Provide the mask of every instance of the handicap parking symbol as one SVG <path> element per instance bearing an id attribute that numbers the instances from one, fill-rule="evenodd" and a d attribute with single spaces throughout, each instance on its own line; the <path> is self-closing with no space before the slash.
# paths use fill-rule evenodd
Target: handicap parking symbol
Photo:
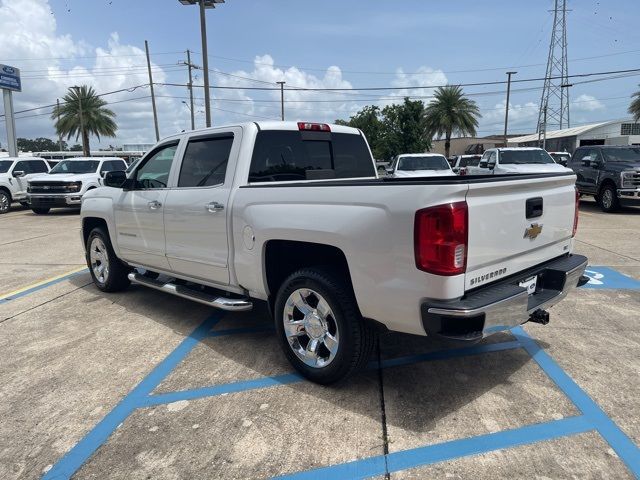
<path id="1" fill-rule="evenodd" d="M 640 290 L 640 281 L 622 274 L 611 268 L 600 266 L 588 266 L 584 273 L 589 278 L 589 282 L 582 288 L 609 289 L 625 289 Z"/>

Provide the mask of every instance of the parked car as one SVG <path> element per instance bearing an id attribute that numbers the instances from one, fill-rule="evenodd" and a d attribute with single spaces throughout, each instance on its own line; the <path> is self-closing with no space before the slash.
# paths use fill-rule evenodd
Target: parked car
<path id="1" fill-rule="evenodd" d="M 27 193 L 27 203 L 35 214 L 47 214 L 51 208 L 62 207 L 80 207 L 82 197 L 86 192 L 102 185 L 102 179 L 108 171 L 125 171 L 127 167 L 126 163 L 121 158 L 113 157 L 102 157 L 98 158 L 86 157 L 78 157 L 76 158 L 63 160 L 54 166 L 47 174 L 31 177 L 28 182 Z"/>
<path id="2" fill-rule="evenodd" d="M 510 148 L 495 148 L 485 151 L 477 167 L 467 167 L 467 175 L 509 174 L 566 173 L 572 170 L 556 163 L 550 155 L 544 150 L 540 148 L 528 147 L 514 147 Z"/>
<path id="3" fill-rule="evenodd" d="M 571 154 L 567 152 L 548 152 L 549 154 L 554 160 L 557 163 L 564 166 L 567 166 L 571 159 Z"/>
<path id="4" fill-rule="evenodd" d="M 265 302 L 275 320 L 276 334 L 289 361 L 305 376 L 319 383 L 337 382 L 368 362 L 378 332 L 389 330 L 473 343 L 501 329 L 531 321 L 547 323 L 547 310 L 583 281 L 587 258 L 571 254 L 577 223 L 577 204 L 573 172 L 483 180 L 464 177 L 377 178 L 376 167 L 364 136 L 355 128 L 329 124 L 261 121 L 181 133 L 164 139 L 151 149 L 129 175 L 121 171 L 107 172 L 104 187 L 86 192 L 81 205 L 82 240 L 93 282 L 102 292 L 123 290 L 132 282 L 228 311 L 250 310 L 254 302 Z"/>
<path id="5" fill-rule="evenodd" d="M 49 171 L 49 165 L 44 159 L 36 157 L 5 157 L 0 159 L 0 214 L 6 213 L 10 210 L 12 202 L 18 202 L 26 207 L 27 195 L 27 182 L 35 176 Z"/>
<path id="6" fill-rule="evenodd" d="M 482 156 L 480 155 L 456 155 L 451 163 L 452 169 L 456 174 L 461 175 L 467 175 L 467 167 L 477 167 L 479 163 Z"/>
<path id="7" fill-rule="evenodd" d="M 618 210 L 621 204 L 630 205 L 640 205 L 640 146 L 585 146 L 577 148 L 569 165 L 577 175 L 576 185 L 581 195 L 593 195 L 603 211 L 612 212 Z"/>
<path id="8" fill-rule="evenodd" d="M 407 177 L 444 176 L 455 175 L 449 163 L 443 155 L 431 153 L 423 153 L 421 154 L 402 154 L 395 157 L 390 167 L 387 171 L 391 176 L 398 178 Z"/>

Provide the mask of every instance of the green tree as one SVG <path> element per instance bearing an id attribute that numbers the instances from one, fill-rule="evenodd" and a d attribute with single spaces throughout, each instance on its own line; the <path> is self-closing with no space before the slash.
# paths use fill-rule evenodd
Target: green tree
<path id="1" fill-rule="evenodd" d="M 633 99 L 628 109 L 628 113 L 631 114 L 636 122 L 640 120 L 640 91 L 636 91 L 632 96 Z"/>
<path id="2" fill-rule="evenodd" d="M 450 142 L 452 134 L 475 136 L 478 120 L 481 116 L 477 105 L 474 101 L 467 98 L 459 86 L 445 86 L 437 89 L 434 95 L 434 99 L 427 105 L 425 114 L 426 132 L 430 137 L 437 136 L 438 138 L 445 137 L 445 156 L 449 158 L 450 148 Z"/>
<path id="3" fill-rule="evenodd" d="M 405 98 L 403 103 L 386 106 L 382 111 L 382 125 L 380 137 L 382 154 L 382 158 L 388 159 L 396 155 L 404 153 L 421 153 L 431 148 L 430 137 L 427 133 L 424 114 L 426 109 L 422 101 L 415 101 Z"/>
<path id="4" fill-rule="evenodd" d="M 83 151 L 83 149 L 82 145 L 78 144 L 73 144 L 75 145 L 71 146 L 69 150 L 72 151 Z"/>
<path id="5" fill-rule="evenodd" d="M 68 92 L 59 106 L 54 107 L 51 118 L 56 120 L 55 125 L 56 130 L 59 135 L 66 136 L 68 140 L 74 135 L 76 140 L 81 136 L 83 155 L 90 156 L 89 134 L 95 135 L 99 140 L 101 136 L 115 137 L 117 126 L 114 121 L 115 113 L 104 106 L 108 103 L 97 95 L 93 88 L 85 85 L 85 86 L 69 88 Z"/>
<path id="6" fill-rule="evenodd" d="M 26 152 L 58 151 L 60 148 L 59 144 L 55 141 L 48 138 L 40 137 L 35 139 L 17 138 L 17 145 L 19 150 Z M 63 150 L 67 150 L 67 145 L 65 141 L 62 141 L 62 146 Z"/>
<path id="7" fill-rule="evenodd" d="M 371 105 L 363 108 L 351 117 L 349 121 L 340 120 L 336 120 L 337 124 L 348 126 L 360 129 L 364 134 L 370 146 L 374 158 L 378 159 L 382 158 L 383 150 L 381 144 L 381 136 L 382 124 L 380 120 L 381 113 L 379 106 Z"/>

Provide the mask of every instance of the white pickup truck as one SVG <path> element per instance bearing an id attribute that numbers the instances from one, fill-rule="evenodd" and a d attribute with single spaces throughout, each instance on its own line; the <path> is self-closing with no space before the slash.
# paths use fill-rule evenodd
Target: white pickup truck
<path id="1" fill-rule="evenodd" d="M 531 147 L 510 147 L 506 148 L 494 148 L 486 150 L 477 166 L 471 166 L 467 167 L 467 175 L 506 174 L 528 174 L 551 173 L 569 173 L 571 170 L 555 161 L 546 151 L 541 148 Z"/>
<path id="2" fill-rule="evenodd" d="M 126 288 L 132 282 L 229 311 L 249 310 L 257 300 L 268 303 L 283 350 L 294 367 L 313 381 L 327 383 L 342 379 L 367 362 L 378 332 L 389 330 L 473 342 L 499 330 L 531 321 L 547 323 L 547 309 L 583 282 L 587 258 L 571 254 L 577 222 L 577 198 L 573 173 L 481 177 L 377 178 L 375 163 L 361 131 L 343 126 L 300 122 L 255 122 L 182 133 L 160 141 L 129 174 L 110 171 L 104 180 L 106 187 L 90 190 L 81 201 L 82 240 L 94 284 L 107 293 Z"/>
<path id="3" fill-rule="evenodd" d="M 49 165 L 43 158 L 22 156 L 20 157 L 8 157 L 0 158 L 0 214 L 6 213 L 10 210 L 12 202 L 19 202 L 26 206 L 28 180 L 38 175 L 49 171 Z"/>
<path id="4" fill-rule="evenodd" d="M 81 204 L 81 198 L 85 193 L 102 185 L 102 179 L 108 171 L 125 171 L 127 167 L 126 163 L 123 159 L 116 157 L 79 157 L 63 160 L 58 163 L 46 174 L 29 178 L 27 192 L 27 203 L 35 214 L 47 214 L 51 208 L 61 207 L 72 208 L 79 208 Z"/>

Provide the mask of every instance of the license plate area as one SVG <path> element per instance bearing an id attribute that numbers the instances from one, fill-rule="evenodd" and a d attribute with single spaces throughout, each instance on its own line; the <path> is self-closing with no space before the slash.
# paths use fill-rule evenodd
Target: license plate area
<path id="1" fill-rule="evenodd" d="M 536 275 L 526 278 L 526 279 L 519 282 L 518 285 L 526 289 L 528 294 L 531 295 L 535 293 L 537 285 L 537 282 L 538 276 Z"/>

